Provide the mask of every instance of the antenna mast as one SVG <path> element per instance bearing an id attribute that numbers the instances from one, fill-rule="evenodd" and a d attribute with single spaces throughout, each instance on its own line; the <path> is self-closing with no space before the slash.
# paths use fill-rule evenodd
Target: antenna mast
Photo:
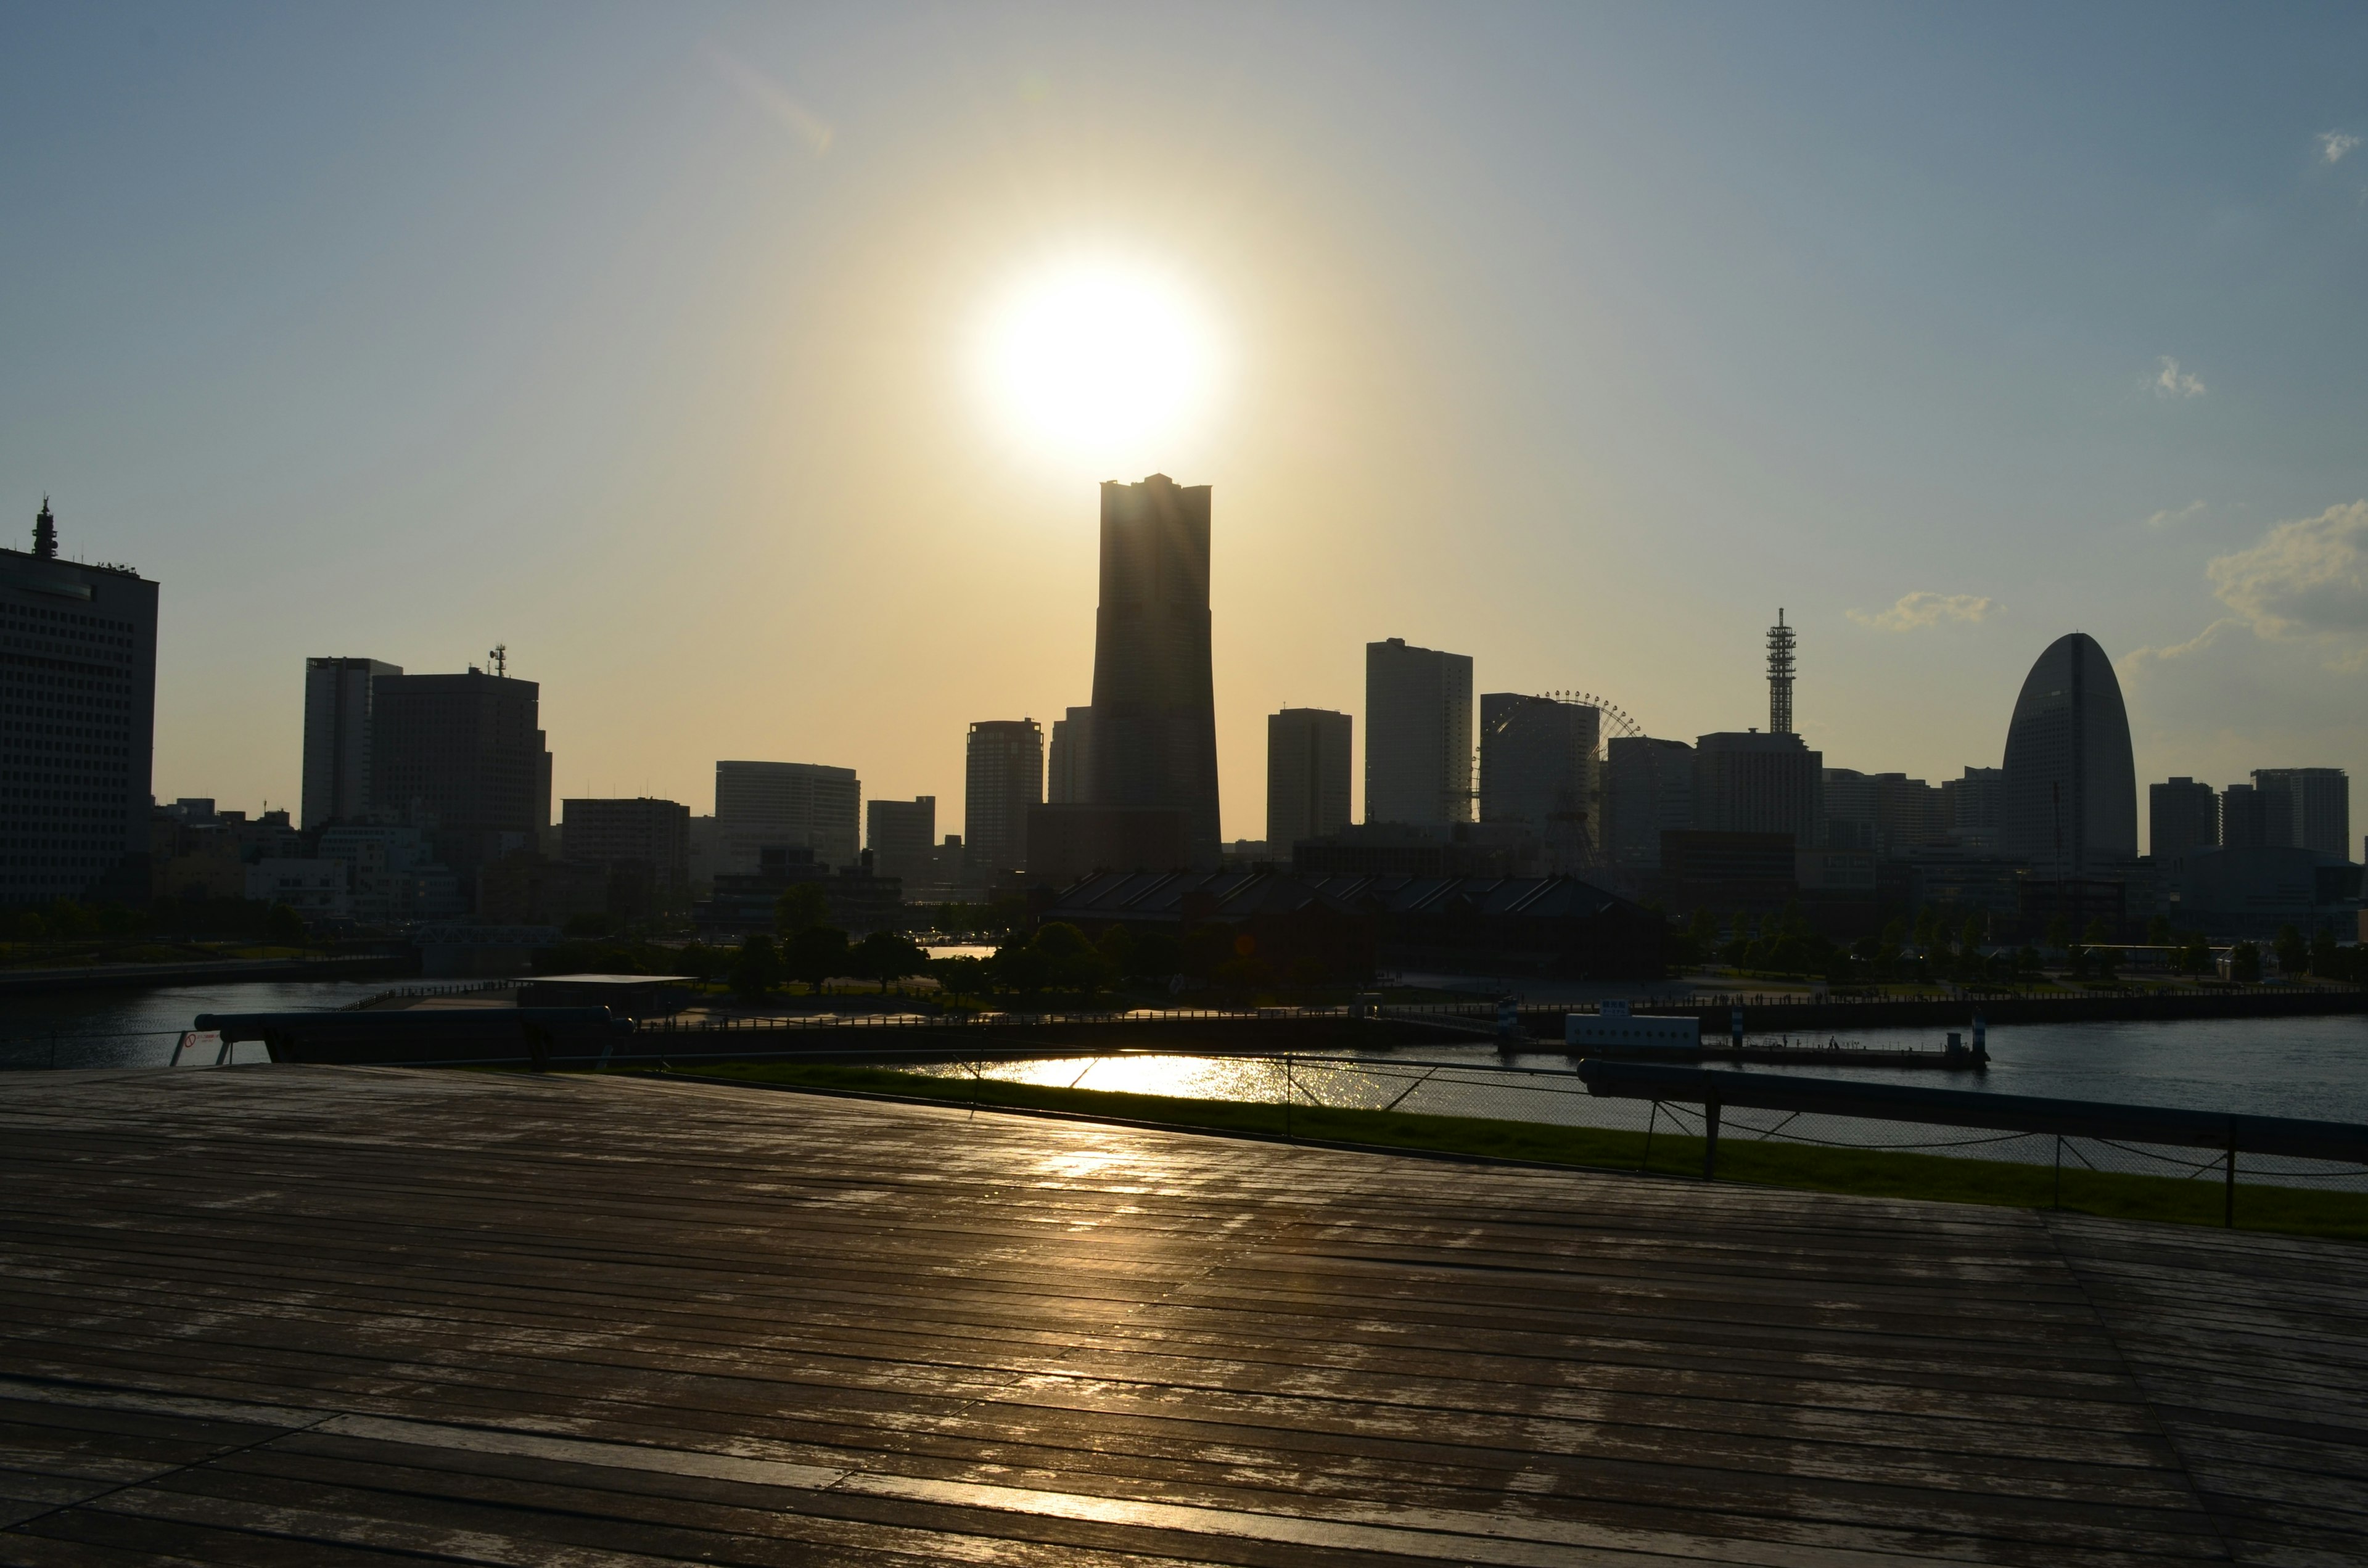
<path id="1" fill-rule="evenodd" d="M 488 657 L 492 666 L 494 675 L 497 677 L 506 677 L 507 670 L 507 652 L 506 643 L 497 645 L 489 652 Z"/>
<path id="2" fill-rule="evenodd" d="M 1784 624 L 1783 610 L 1780 608 L 1779 621 L 1769 630 L 1767 641 L 1768 654 L 1767 665 L 1770 691 L 1770 728 L 1772 734 L 1794 733 L 1793 693 L 1795 668 L 1794 631 Z"/>

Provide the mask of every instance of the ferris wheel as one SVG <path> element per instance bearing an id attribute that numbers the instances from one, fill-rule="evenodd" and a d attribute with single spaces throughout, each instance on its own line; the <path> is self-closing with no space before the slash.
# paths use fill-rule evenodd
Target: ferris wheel
<path id="1" fill-rule="evenodd" d="M 1564 689 L 1528 694 L 1524 703 L 1507 709 L 1487 730 L 1488 733 L 1501 733 L 1529 703 L 1575 704 L 1595 708 L 1602 717 L 1600 739 L 1608 740 L 1614 733 L 1622 738 L 1646 738 L 1646 732 L 1619 705 L 1597 694 L 1578 689 Z"/>

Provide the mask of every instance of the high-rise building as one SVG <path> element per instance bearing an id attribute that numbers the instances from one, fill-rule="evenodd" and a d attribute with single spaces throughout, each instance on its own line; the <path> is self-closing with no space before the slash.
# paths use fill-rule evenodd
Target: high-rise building
<path id="1" fill-rule="evenodd" d="M 1099 584 L 1090 746 L 1090 803 L 1106 806 L 1178 809 L 1188 813 L 1194 869 L 1214 870 L 1219 863 L 1220 831 L 1209 596 L 1211 536 L 1210 487 L 1182 487 L 1162 473 L 1131 485 L 1110 481 L 1101 486 Z"/>
<path id="2" fill-rule="evenodd" d="M 2351 851 L 2348 773 L 2333 767 L 2255 769 L 2252 776 L 2256 789 L 2266 794 L 2277 790 L 2286 795 L 2291 845 L 2349 858 Z"/>
<path id="3" fill-rule="evenodd" d="M 1365 822 L 1436 824 L 1473 821 L 1473 661 L 1470 657 L 1410 645 L 1399 637 L 1367 644 L 1365 776 Z"/>
<path id="4" fill-rule="evenodd" d="M 310 831 L 333 822 L 359 824 L 370 816 L 372 680 L 381 676 L 401 676 L 401 666 L 364 657 L 314 657 L 306 660 L 301 825 Z"/>
<path id="5" fill-rule="evenodd" d="M 910 801 L 872 800 L 866 804 L 866 846 L 872 852 L 875 874 L 900 879 L 907 889 L 930 881 L 937 842 L 934 796 L 922 796 Z"/>
<path id="6" fill-rule="evenodd" d="M 1093 780 L 1091 754 L 1093 709 L 1089 706 L 1067 708 L 1065 718 L 1053 721 L 1049 745 L 1046 784 L 1046 802 L 1056 804 L 1090 804 Z"/>
<path id="7" fill-rule="evenodd" d="M 715 874 L 754 874 L 765 847 L 803 848 L 824 867 L 845 867 L 857 863 L 860 846 L 861 786 L 856 770 L 825 765 L 721 759 L 716 763 L 715 833 L 721 846 Z"/>
<path id="8" fill-rule="evenodd" d="M 2036 661 L 2019 694 L 2006 741 L 2001 836 L 2004 854 L 2055 878 L 2078 878 L 2133 861 L 2137 852 L 2135 770 L 2125 709 L 2111 662 L 2094 639 L 2077 631 L 2056 640 Z"/>
<path id="9" fill-rule="evenodd" d="M 1865 774 L 1854 769 L 1828 768 L 1821 770 L 1825 841 L 1827 848 L 1867 851 L 1884 858 L 1904 858 L 1910 850 L 1937 843 L 1947 835 L 1943 792 L 1924 781 L 1897 773 Z"/>
<path id="10" fill-rule="evenodd" d="M 58 560 L 55 519 L 45 498 L 36 521 L 31 552 L 0 550 L 0 904 L 27 905 L 64 898 L 144 899 L 147 892 L 158 585 L 128 568 Z"/>
<path id="11" fill-rule="evenodd" d="M 477 871 L 507 851 L 534 847 L 548 821 L 547 775 L 537 683 L 472 670 L 463 675 L 382 675 L 372 678 L 370 802 L 372 814 L 410 823 L 428 830 L 439 861 L 452 869 L 472 892 Z"/>
<path id="12" fill-rule="evenodd" d="M 2004 789 L 2003 769 L 1968 767 L 1958 779 L 1944 780 L 1941 786 L 1944 831 L 1961 848 L 1981 855 L 1993 854 L 1998 847 Z"/>
<path id="13" fill-rule="evenodd" d="M 1547 697 L 1493 692 L 1480 698 L 1478 806 L 1482 823 L 1527 823 L 1545 843 L 1552 868 L 1558 872 L 1575 869 L 1593 860 L 1600 825 L 1596 820 L 1600 785 L 1597 756 L 1601 712 L 1592 705 Z"/>
<path id="14" fill-rule="evenodd" d="M 1285 709 L 1268 717 L 1267 853 L 1287 861 L 1293 843 L 1336 834 L 1350 821 L 1353 720 L 1348 713 L 1313 709 Z"/>
<path id="15" fill-rule="evenodd" d="M 966 761 L 965 835 L 973 866 L 984 875 L 1022 869 L 1028 861 L 1029 808 L 1042 803 L 1043 749 L 1041 727 L 1031 719 L 974 722 L 970 728 Z"/>
<path id="16" fill-rule="evenodd" d="M 2249 784 L 2231 784 L 2221 795 L 2222 846 L 2230 848 L 2285 847 L 2294 845 L 2291 791 L 2281 789 L 2263 790 Z"/>
<path id="17" fill-rule="evenodd" d="M 2221 829 L 2218 794 L 2210 786 L 2185 776 L 2149 785 L 2149 854 L 2159 862 L 2194 849 L 2215 847 L 2220 844 Z"/>
<path id="18" fill-rule="evenodd" d="M 1725 834 L 1792 833 L 1796 848 L 1816 848 L 1824 817 L 1822 753 L 1809 750 L 1797 733 L 1715 733 L 1698 737 L 1693 760 L 1692 811 L 1696 831 Z"/>
<path id="19" fill-rule="evenodd" d="M 1686 743 L 1658 738 L 1618 736 L 1607 742 L 1604 787 L 1605 838 L 1610 858 L 1616 865 L 1642 870 L 1660 868 L 1662 833 L 1689 830 L 1692 825 L 1693 748 Z"/>
<path id="20" fill-rule="evenodd" d="M 564 801 L 561 831 L 562 856 L 570 865 L 600 867 L 611 879 L 610 912 L 638 914 L 687 906 L 689 893 L 689 811 L 686 804 L 652 798 L 608 799 L 579 798 Z"/>

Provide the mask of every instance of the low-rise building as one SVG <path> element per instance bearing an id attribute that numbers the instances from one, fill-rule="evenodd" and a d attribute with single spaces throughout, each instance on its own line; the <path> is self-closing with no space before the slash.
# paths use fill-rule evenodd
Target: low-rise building
<path id="1" fill-rule="evenodd" d="M 342 922 L 350 918 L 351 909 L 347 883 L 347 868 L 343 861 L 274 857 L 261 859 L 245 866 L 244 896 L 252 901 L 286 905 L 311 923 Z"/>

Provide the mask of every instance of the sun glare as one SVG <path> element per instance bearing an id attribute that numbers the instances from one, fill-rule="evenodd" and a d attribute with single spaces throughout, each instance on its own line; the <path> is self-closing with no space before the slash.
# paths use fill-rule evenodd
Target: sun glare
<path id="1" fill-rule="evenodd" d="M 1161 449 L 1182 437 L 1210 400 L 1213 357 L 1211 334 L 1185 291 L 1150 269 L 1097 261 L 1073 263 L 1027 278 L 1009 295 L 986 333 L 984 369 L 989 396 L 1025 438 L 1067 458 L 1104 463 L 1173 461 Z"/>

